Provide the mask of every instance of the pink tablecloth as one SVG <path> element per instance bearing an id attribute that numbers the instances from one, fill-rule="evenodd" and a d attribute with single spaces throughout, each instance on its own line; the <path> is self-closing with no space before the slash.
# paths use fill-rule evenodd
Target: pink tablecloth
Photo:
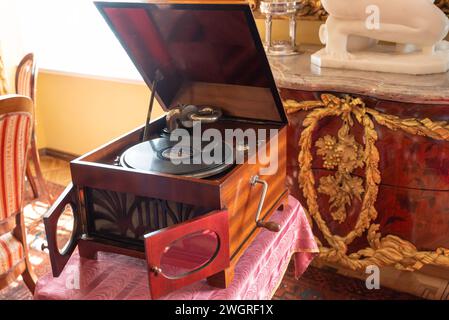
<path id="1" fill-rule="evenodd" d="M 281 223 L 282 229 L 278 234 L 264 230 L 257 237 L 240 259 L 235 269 L 235 276 L 231 285 L 226 289 L 218 289 L 210 286 L 203 280 L 167 295 L 162 299 L 208 300 L 212 299 L 235 300 L 248 300 L 271 299 L 282 280 L 290 260 L 294 258 L 296 276 L 299 277 L 306 269 L 318 251 L 317 246 L 303 209 L 296 199 L 290 196 L 287 210 L 275 212 L 271 220 Z M 50 273 L 38 280 L 34 298 L 42 300 L 77 299 L 150 299 L 146 266 L 143 260 L 107 253 L 99 253 L 98 260 L 89 260 L 81 258 L 75 252 L 60 277 L 54 279 Z"/>

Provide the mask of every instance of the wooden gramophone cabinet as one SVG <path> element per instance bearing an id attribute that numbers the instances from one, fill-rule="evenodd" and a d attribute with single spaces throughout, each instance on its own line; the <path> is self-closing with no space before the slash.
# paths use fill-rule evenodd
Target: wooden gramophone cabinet
<path id="1" fill-rule="evenodd" d="M 119 165 L 118 159 L 125 150 L 141 141 L 143 132 L 141 127 L 71 162 L 72 183 L 64 192 L 44 218 L 53 273 L 59 275 L 77 246 L 82 257 L 94 258 L 98 251 L 113 252 L 147 259 L 151 292 L 153 298 L 207 277 L 210 284 L 225 288 L 232 279 L 234 265 L 262 227 L 276 232 L 280 227 L 269 221 L 270 215 L 286 201 L 288 193 L 285 183 L 286 169 L 286 116 L 250 9 L 247 4 L 204 4 L 119 3 L 97 2 L 97 7 L 125 49 L 148 86 L 152 88 L 156 69 L 164 75 L 154 95 L 165 111 L 180 104 L 213 105 L 223 109 L 223 119 L 207 126 L 223 131 L 227 129 L 256 129 L 259 146 L 266 146 L 269 154 L 276 153 L 277 168 L 271 175 L 259 173 L 269 164 L 260 162 L 256 153 L 219 176 L 203 179 L 130 169 Z M 198 268 L 184 266 L 186 272 L 169 276 L 161 265 L 162 260 L 168 263 L 164 255 L 175 247 L 179 255 L 185 250 L 187 241 L 197 247 L 195 253 L 201 256 L 201 247 L 210 252 Z M 67 204 L 71 205 L 75 219 L 75 229 L 71 239 L 64 249 L 58 249 L 57 223 Z M 157 137 L 166 126 L 166 117 L 161 117 L 150 124 L 150 137 Z M 258 129 L 272 129 L 277 133 L 267 138 L 260 137 Z M 212 250 L 209 242 L 201 240 L 205 234 L 213 234 Z M 124 115 L 132 110 L 132 106 L 124 106 Z M 193 254 L 186 254 L 185 262 L 192 258 Z"/>

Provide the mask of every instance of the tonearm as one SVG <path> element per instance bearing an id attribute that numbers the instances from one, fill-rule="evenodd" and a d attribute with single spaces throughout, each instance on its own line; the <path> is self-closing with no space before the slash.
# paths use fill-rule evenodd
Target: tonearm
<path id="1" fill-rule="evenodd" d="M 159 82 L 159 81 L 163 80 L 163 76 L 159 69 L 158 68 L 155 72 L 154 78 L 152 83 L 151 94 L 148 111 L 147 115 L 146 122 L 142 139 L 142 142 L 147 141 L 149 138 L 149 130 L 151 118 L 151 116 L 154 104 L 155 94 L 157 90 L 157 86 Z"/>

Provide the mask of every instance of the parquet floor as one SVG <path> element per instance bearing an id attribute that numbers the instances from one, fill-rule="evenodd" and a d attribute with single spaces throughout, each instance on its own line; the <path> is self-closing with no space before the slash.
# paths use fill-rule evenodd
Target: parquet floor
<path id="1" fill-rule="evenodd" d="M 41 166 L 42 172 L 45 178 L 50 182 L 64 186 L 68 185 L 71 181 L 70 171 L 70 167 L 69 162 L 52 157 L 48 156 L 41 156 L 40 161 L 41 159 Z"/>

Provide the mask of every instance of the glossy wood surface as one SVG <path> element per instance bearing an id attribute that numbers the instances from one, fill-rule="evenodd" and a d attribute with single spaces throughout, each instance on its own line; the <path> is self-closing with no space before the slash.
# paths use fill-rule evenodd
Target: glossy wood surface
<path id="1" fill-rule="evenodd" d="M 96 3 L 97 7 L 131 59 L 147 84 L 150 88 L 157 72 L 163 76 L 158 83 L 157 97 L 161 106 L 167 110 L 181 103 L 199 105 L 203 103 L 221 106 L 224 114 L 244 118 L 276 121 L 286 123 L 286 118 L 250 7 L 246 4 L 213 4 L 207 3 Z"/>
<path id="2" fill-rule="evenodd" d="M 47 212 L 44 216 L 44 222 L 47 241 L 47 247 L 49 251 L 50 258 L 53 275 L 56 277 L 59 276 L 70 258 L 77 245 L 79 239 L 81 226 L 79 218 L 80 214 L 79 206 L 78 195 L 74 186 L 71 183 Z M 74 226 L 72 237 L 69 241 L 67 248 L 62 252 L 58 249 L 57 236 L 57 227 L 59 218 L 64 212 L 67 205 L 71 205 L 73 212 L 73 216 L 75 217 Z"/>
<path id="3" fill-rule="evenodd" d="M 270 150 L 271 143 L 268 143 L 267 154 L 269 155 L 273 152 L 277 152 L 277 157 L 278 165 L 275 173 L 271 175 L 260 175 L 260 169 L 268 167 L 261 164 L 260 161 L 255 161 L 255 164 L 247 164 L 239 166 L 226 180 L 221 187 L 221 195 L 222 207 L 228 209 L 230 214 L 230 224 L 231 254 L 233 257 L 241 250 L 245 249 L 240 247 L 245 243 L 250 243 L 246 239 L 252 235 L 259 228 L 256 225 L 255 217 L 262 189 L 260 185 L 251 186 L 251 178 L 257 176 L 268 183 L 268 189 L 265 201 L 262 210 L 261 216 L 268 220 L 270 216 L 278 207 L 278 203 L 281 197 L 286 197 L 287 191 L 287 187 L 285 183 L 286 167 L 286 138 L 287 128 L 281 128 L 277 136 L 271 139 L 277 139 L 278 150 Z"/>
<path id="4" fill-rule="evenodd" d="M 230 262 L 229 243 L 229 226 L 228 213 L 225 209 L 224 211 L 213 212 L 187 222 L 154 232 L 145 236 L 145 250 L 149 273 L 149 284 L 152 298 L 155 299 L 165 294 L 215 274 L 229 267 Z M 214 232 L 218 238 L 217 252 L 211 256 L 213 258 L 200 269 L 183 276 L 171 278 L 165 275 L 161 265 L 162 256 L 167 253 L 167 249 L 173 242 L 195 233 L 204 231 L 207 230 Z M 187 254 L 190 248 L 185 248 Z M 160 269 L 160 272 L 156 272 L 155 269 Z"/>
<path id="5" fill-rule="evenodd" d="M 23 112 L 29 113 L 29 114 L 33 115 L 33 102 L 27 97 L 20 95 L 11 94 L 9 95 L 4 95 L 0 96 L 0 116 L 10 113 Z"/>
<path id="6" fill-rule="evenodd" d="M 375 128 L 378 135 L 377 147 L 380 159 L 379 166 L 381 181 L 379 192 L 375 206 L 378 212 L 378 218 L 375 222 L 381 225 L 380 231 L 383 236 L 393 234 L 411 242 L 421 250 L 434 250 L 440 247 L 449 247 L 449 240 L 447 236 L 449 229 L 449 142 L 391 130 L 376 123 Z M 383 100 L 361 96 L 368 107 L 384 113 L 404 118 L 430 119 L 434 121 L 449 121 L 449 104 L 414 104 Z M 306 203 L 297 181 L 298 167 L 299 139 L 307 112 L 299 112 L 289 116 L 288 141 L 287 180 L 291 193 L 303 203 Z M 341 224 L 333 220 L 330 212 L 328 195 L 318 193 L 318 202 L 321 214 L 332 232 L 339 235 L 345 235 L 354 228 L 361 207 L 360 200 L 354 199 L 352 207 L 347 207 L 347 217 L 345 222 Z M 312 164 L 316 185 L 321 177 L 333 174 L 332 170 L 324 169 L 322 157 L 315 156 L 317 149 L 314 144 L 321 137 L 328 135 L 336 136 L 342 122 L 340 118 L 324 118 L 313 135 L 312 152 L 314 159 Z M 293 99 L 299 101 L 319 100 L 320 92 L 281 89 L 283 99 Z M 363 130 L 356 123 L 351 131 L 358 143 L 364 145 Z M 351 244 L 350 252 L 367 247 L 365 236 Z M 354 174 L 363 178 L 365 170 L 358 168 Z M 320 235 L 319 230 L 314 229 L 315 234 Z"/>

